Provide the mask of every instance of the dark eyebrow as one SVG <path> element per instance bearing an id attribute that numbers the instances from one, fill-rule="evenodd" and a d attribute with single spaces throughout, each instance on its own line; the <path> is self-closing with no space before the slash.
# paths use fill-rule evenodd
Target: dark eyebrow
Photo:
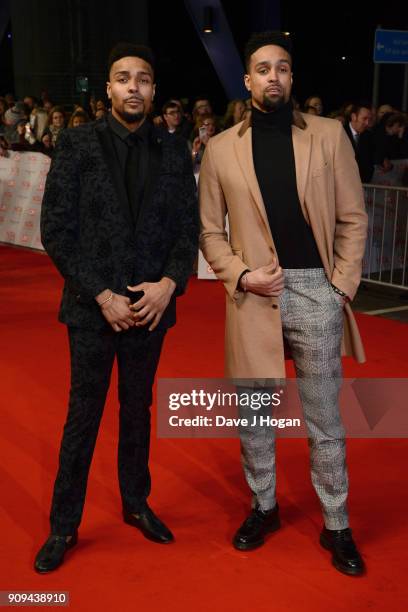
<path id="1" fill-rule="evenodd" d="M 130 76 L 130 72 L 129 71 L 121 70 L 123 71 L 119 71 L 114 74 L 115 77 L 120 76 Z M 146 75 L 150 77 L 152 77 L 152 75 L 150 72 L 146 71 L 139 71 L 138 70 L 137 75 Z"/>
<path id="2" fill-rule="evenodd" d="M 270 66 L 271 64 L 271 62 L 267 60 L 263 60 L 263 61 L 258 62 L 255 67 L 256 68 L 263 66 Z M 283 58 L 281 59 L 280 59 L 275 63 L 280 64 L 287 64 L 290 68 L 290 64 L 289 60 Z"/>

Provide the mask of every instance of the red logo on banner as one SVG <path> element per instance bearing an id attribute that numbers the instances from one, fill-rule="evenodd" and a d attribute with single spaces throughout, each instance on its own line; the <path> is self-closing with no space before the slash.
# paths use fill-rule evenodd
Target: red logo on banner
<path id="1" fill-rule="evenodd" d="M 31 184 L 31 182 L 29 181 L 23 181 L 22 183 L 22 187 L 27 190 L 28 189 L 30 188 Z"/>
<path id="2" fill-rule="evenodd" d="M 13 180 L 9 180 L 11 181 L 8 181 L 7 185 L 10 187 L 14 187 L 15 185 L 15 181 Z"/>
<path id="3" fill-rule="evenodd" d="M 31 162 L 36 162 L 38 161 L 38 157 L 35 155 L 29 155 L 28 158 Z"/>
<path id="4" fill-rule="evenodd" d="M 5 204 L 0 204 L 0 211 L 7 211 L 7 208 Z"/>
<path id="5" fill-rule="evenodd" d="M 33 222 L 31 221 L 27 221 L 24 223 L 24 227 L 29 228 L 27 229 L 32 229 L 34 226 Z"/>
<path id="6" fill-rule="evenodd" d="M 21 213 L 23 211 L 23 207 L 19 206 L 15 206 L 13 210 L 16 212 Z"/>
<path id="7" fill-rule="evenodd" d="M 14 241 L 15 241 L 15 232 L 7 231 L 6 234 L 7 240 L 11 242 Z"/>
<path id="8" fill-rule="evenodd" d="M 41 204 L 42 200 L 42 197 L 40 196 L 33 196 L 32 199 L 33 202 Z"/>
<path id="9" fill-rule="evenodd" d="M 29 238 L 28 235 L 24 234 L 21 239 L 23 243 L 24 242 L 28 242 Z"/>
<path id="10" fill-rule="evenodd" d="M 31 208 L 32 209 L 28 209 L 28 211 L 27 211 L 29 215 L 35 215 L 37 211 L 35 209 Z"/>
<path id="11" fill-rule="evenodd" d="M 14 176 L 18 176 L 19 174 L 19 168 L 17 166 L 13 166 L 10 170 L 10 174 Z"/>

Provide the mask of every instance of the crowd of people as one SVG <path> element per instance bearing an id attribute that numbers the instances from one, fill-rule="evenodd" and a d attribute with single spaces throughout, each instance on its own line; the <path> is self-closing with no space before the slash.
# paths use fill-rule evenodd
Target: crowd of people
<path id="1" fill-rule="evenodd" d="M 39 98 L 29 95 L 17 102 L 11 93 L 0 98 L 0 155 L 7 155 L 7 150 L 36 151 L 52 156 L 59 135 L 66 127 L 74 128 L 84 123 L 102 119 L 109 111 L 107 103 L 92 96 L 86 108 L 75 104 L 68 113 L 65 106 L 54 104 L 45 90 Z M 371 181 L 375 166 L 384 174 L 391 171 L 393 167 L 392 160 L 408 159 L 408 115 L 388 104 L 383 104 L 376 109 L 368 103 L 345 103 L 340 109 L 330 112 L 325 116 L 342 122 L 354 148 L 362 182 L 367 183 Z M 190 108 L 178 98 L 170 99 L 153 113 L 153 121 L 163 133 L 178 134 L 185 137 L 190 147 L 195 173 L 198 176 L 201 160 L 208 140 L 220 131 L 230 128 L 245 119 L 251 111 L 251 100 L 236 99 L 229 102 L 224 116 L 216 116 L 211 102 L 205 95 L 195 99 Z M 306 98 L 303 107 L 293 98 L 294 107 L 306 113 L 321 116 L 325 113 L 323 103 L 319 94 Z"/>

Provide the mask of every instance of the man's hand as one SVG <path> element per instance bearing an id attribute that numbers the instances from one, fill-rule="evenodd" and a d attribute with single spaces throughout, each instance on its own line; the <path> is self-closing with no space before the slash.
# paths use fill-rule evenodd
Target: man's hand
<path id="1" fill-rule="evenodd" d="M 272 263 L 247 273 L 245 276 L 245 290 L 263 296 L 269 296 L 276 297 L 280 296 L 284 288 L 284 279 L 283 272 L 281 267 L 276 267 L 276 264 Z M 241 280 L 241 287 L 243 286 Z"/>
<path id="2" fill-rule="evenodd" d="M 133 327 L 135 323 L 132 317 L 132 314 L 129 308 L 130 300 L 128 297 L 114 293 L 109 290 L 105 290 L 97 295 L 95 299 L 100 306 L 103 315 L 114 331 L 118 332 L 129 329 L 129 327 Z M 112 293 L 112 298 L 110 298 L 111 293 Z"/>
<path id="3" fill-rule="evenodd" d="M 176 287 L 176 283 L 171 279 L 167 277 L 163 277 L 159 282 L 150 283 L 146 282 L 140 284 L 132 287 L 128 286 L 128 290 L 136 292 L 142 290 L 145 295 L 129 307 L 134 311 L 133 315 L 136 327 L 143 326 L 151 323 L 149 327 L 149 331 L 153 331 L 157 326 L 165 309 L 169 303 L 171 297 Z"/>

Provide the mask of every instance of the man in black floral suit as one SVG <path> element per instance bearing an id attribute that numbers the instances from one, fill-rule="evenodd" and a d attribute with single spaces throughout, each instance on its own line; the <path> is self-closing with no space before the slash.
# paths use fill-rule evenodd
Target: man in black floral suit
<path id="1" fill-rule="evenodd" d="M 90 465 L 108 389 L 113 362 L 117 356 L 119 376 L 120 424 L 118 451 L 118 468 L 124 520 L 155 542 L 165 543 L 173 541 L 173 535 L 147 505 L 151 478 L 148 466 L 152 386 L 166 330 L 175 324 L 175 298 L 183 293 L 196 255 L 198 238 L 198 220 L 195 186 L 188 149 L 182 138 L 159 137 L 147 118 L 155 92 L 153 57 L 148 47 L 121 43 L 110 52 L 107 92 L 112 104 L 112 111 L 105 119 L 61 133 L 47 181 L 43 203 L 41 224 L 44 247 L 65 280 L 59 319 L 68 326 L 71 361 L 71 386 L 68 413 L 61 444 L 59 468 L 55 484 L 50 517 L 51 534 L 37 555 L 34 569 L 42 573 L 54 570 L 63 562 L 65 552 L 77 543 L 77 530 L 81 520 Z"/>

